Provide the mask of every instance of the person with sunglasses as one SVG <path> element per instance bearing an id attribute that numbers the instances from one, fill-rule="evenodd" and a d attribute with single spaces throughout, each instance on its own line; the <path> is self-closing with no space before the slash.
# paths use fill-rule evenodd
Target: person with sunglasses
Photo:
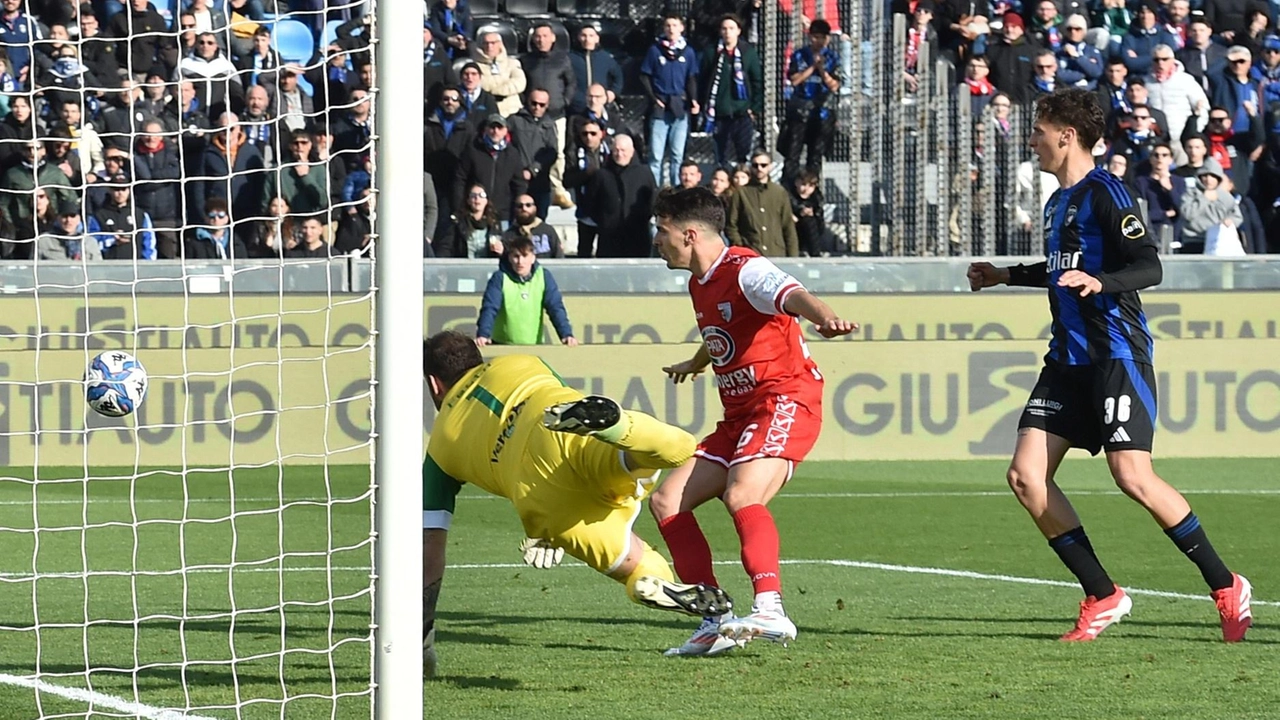
<path id="1" fill-rule="evenodd" d="M 747 185 L 739 188 L 730 203 L 725 224 L 725 233 L 731 245 L 748 248 L 764 256 L 778 256 L 797 257 L 800 253 L 799 240 L 792 214 L 790 195 L 782 186 L 771 181 L 770 172 L 773 167 L 773 158 L 769 152 L 759 149 L 751 160 L 752 179 Z"/>
<path id="2" fill-rule="evenodd" d="M 243 86 L 237 69 L 220 46 L 218 36 L 213 32 L 201 32 L 196 35 L 195 44 L 190 53 L 180 61 L 177 74 L 180 79 L 193 81 L 201 106 L 207 108 L 229 105 L 237 108 L 242 107 L 244 98 Z"/>
<path id="3" fill-rule="evenodd" d="M 538 258 L 563 258 L 565 254 L 560 237 L 554 228 L 539 217 L 537 205 L 532 195 L 527 193 L 518 196 L 515 201 L 512 222 L 501 238 L 505 247 L 510 247 L 512 242 L 519 238 L 528 238 L 532 241 L 535 254 Z"/>
<path id="4" fill-rule="evenodd" d="M 1176 160 L 1180 163 L 1184 162 L 1186 157 L 1181 144 L 1184 130 L 1190 121 L 1192 131 L 1199 131 L 1207 122 L 1209 100 L 1203 89 L 1175 58 L 1174 50 L 1170 45 L 1160 44 L 1155 46 L 1152 55 L 1153 62 L 1151 75 L 1144 84 L 1150 107 L 1163 112 L 1169 122 L 1166 129 L 1172 141 Z"/>
<path id="5" fill-rule="evenodd" d="M 529 173 L 529 191 L 537 202 L 539 216 L 545 218 L 551 203 L 557 192 L 566 197 L 560 198 L 568 203 L 557 202 L 557 206 L 572 207 L 573 203 L 567 197 L 562 186 L 557 190 L 556 185 L 562 184 L 562 180 L 554 178 L 554 166 L 561 162 L 558 124 L 549 112 L 550 94 L 545 88 L 535 86 L 528 92 L 524 107 L 517 113 L 508 117 L 507 121 L 523 166 Z"/>
<path id="6" fill-rule="evenodd" d="M 224 260 L 248 258 L 247 246 L 230 227 L 231 220 L 227 201 L 221 197 L 210 197 L 205 201 L 202 215 L 198 216 L 190 228 L 184 246 L 183 258 L 189 260 Z"/>

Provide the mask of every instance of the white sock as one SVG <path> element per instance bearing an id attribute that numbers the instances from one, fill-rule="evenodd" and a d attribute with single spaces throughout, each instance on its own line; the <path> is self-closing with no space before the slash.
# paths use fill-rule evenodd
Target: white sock
<path id="1" fill-rule="evenodd" d="M 782 613 L 783 611 L 781 594 L 775 590 L 755 594 L 753 604 L 753 608 L 757 610 L 777 612 Z"/>

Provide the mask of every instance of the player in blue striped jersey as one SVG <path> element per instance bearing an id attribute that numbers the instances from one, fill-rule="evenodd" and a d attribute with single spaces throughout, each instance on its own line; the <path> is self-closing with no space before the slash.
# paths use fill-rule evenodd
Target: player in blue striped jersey
<path id="1" fill-rule="evenodd" d="M 1137 291 L 1159 284 L 1163 276 L 1156 245 L 1126 184 L 1095 164 L 1091 152 L 1106 128 L 1103 114 L 1092 92 L 1067 88 L 1039 99 L 1030 143 L 1042 170 L 1054 174 L 1060 185 L 1045 207 L 1046 262 L 999 268 L 985 261 L 971 264 L 967 274 L 973 291 L 1000 284 L 1047 288 L 1052 319 L 1051 339 L 1043 370 L 1021 416 L 1016 447 L 1008 474 L 1009 484 L 1059 557 L 1079 580 L 1085 592 L 1076 626 L 1061 638 L 1066 641 L 1089 641 L 1130 611 L 1133 600 L 1112 581 L 1098 559 L 1072 505 L 1054 481 L 1055 472 L 1071 446 L 1095 453 L 1105 448 L 1108 465 L 1119 489 L 1143 505 L 1180 550 L 1197 565 L 1218 606 L 1224 641 L 1241 641 L 1251 624 L 1251 587 L 1245 578 L 1230 571 L 1217 554 L 1184 497 L 1153 472 L 1151 449 L 1157 411 L 1152 339 Z"/>

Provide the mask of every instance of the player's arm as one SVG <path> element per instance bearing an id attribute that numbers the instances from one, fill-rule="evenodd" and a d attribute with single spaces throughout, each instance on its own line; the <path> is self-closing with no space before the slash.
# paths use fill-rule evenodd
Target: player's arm
<path id="1" fill-rule="evenodd" d="M 669 375 L 674 383 L 678 384 L 703 372 L 711 362 L 711 357 L 704 343 L 700 343 L 692 359 L 661 368 L 664 372 Z"/>
<path id="2" fill-rule="evenodd" d="M 799 316 L 813 323 L 820 334 L 828 338 L 849 334 L 859 326 L 855 323 L 839 318 L 830 306 L 806 290 L 800 282 L 764 257 L 755 257 L 746 262 L 738 276 L 739 286 L 744 295 L 755 310 L 766 315 L 784 315 Z"/>
<path id="3" fill-rule="evenodd" d="M 1125 188 L 1109 191 L 1099 188 L 1093 195 L 1093 210 L 1101 231 L 1105 253 L 1119 256 L 1121 263 L 1117 269 L 1093 276 L 1079 270 L 1069 270 L 1060 276 L 1057 285 L 1077 289 L 1081 297 L 1101 293 L 1116 293 L 1139 290 L 1159 284 L 1162 280 L 1162 268 L 1154 238 L 1135 203 Z"/>
<path id="4" fill-rule="evenodd" d="M 1047 262 L 1041 262 L 1030 265 L 1019 264 L 1015 266 L 997 267 L 988 262 L 976 262 L 970 264 L 967 274 L 971 290 L 976 292 L 984 288 L 1000 285 L 1047 288 L 1048 279 Z"/>
<path id="5" fill-rule="evenodd" d="M 816 329 L 823 337 L 830 338 L 851 333 L 859 327 L 857 323 L 841 319 L 829 305 L 802 287 L 789 293 L 783 302 L 783 308 L 788 314 L 800 316 L 813 323 Z"/>

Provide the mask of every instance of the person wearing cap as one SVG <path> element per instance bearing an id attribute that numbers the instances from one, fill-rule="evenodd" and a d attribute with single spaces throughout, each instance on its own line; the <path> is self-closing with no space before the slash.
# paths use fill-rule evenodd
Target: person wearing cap
<path id="1" fill-rule="evenodd" d="M 498 102 L 496 98 L 482 87 L 482 69 L 476 62 L 467 62 L 459 72 L 459 87 L 461 91 L 461 108 L 474 124 L 478 126 L 483 123 L 489 115 L 498 111 Z"/>
<path id="2" fill-rule="evenodd" d="M 809 45 L 794 51 L 790 61 L 788 79 L 792 88 L 792 95 L 787 104 L 786 118 L 779 141 L 779 149 L 785 158 L 782 186 L 790 186 L 803 168 L 821 177 L 823 157 L 836 125 L 835 95 L 840 89 L 843 81 L 839 55 L 830 45 L 830 24 L 819 18 L 809 24 Z M 805 153 L 805 164 L 801 165 L 800 156 Z"/>
<path id="3" fill-rule="evenodd" d="M 1066 19 L 1062 26 L 1062 41 L 1056 53 L 1059 66 L 1057 73 L 1057 79 L 1063 86 L 1091 90 L 1096 88 L 1097 81 L 1103 74 L 1103 59 L 1096 47 L 1086 42 L 1087 22 L 1083 15 L 1073 14 Z"/>
<path id="4" fill-rule="evenodd" d="M 1218 70 L 1209 72 L 1211 106 L 1225 108 L 1231 118 L 1232 124 L 1239 132 L 1247 132 L 1253 119 L 1260 116 L 1262 111 L 1261 98 L 1258 84 L 1252 74 L 1252 53 L 1248 48 L 1241 45 L 1234 45 L 1228 48 L 1226 63 Z"/>
<path id="5" fill-rule="evenodd" d="M 991 81 L 999 89 L 1009 95 L 1011 100 L 1017 103 L 1023 103 L 1031 99 L 1030 85 L 1033 74 L 1033 62 L 1038 49 L 1029 39 L 1025 32 L 1024 20 L 1020 14 L 1010 11 L 1002 17 L 1001 33 L 988 44 L 987 55 L 991 70 Z"/>
<path id="6" fill-rule="evenodd" d="M 1263 42 L 1259 60 L 1255 66 L 1261 77 L 1260 86 L 1263 97 L 1263 108 L 1270 108 L 1280 102 L 1280 36 L 1274 35 L 1268 35 Z"/>
<path id="7" fill-rule="evenodd" d="M 611 53 L 601 48 L 599 28 L 594 22 L 589 22 L 580 29 L 577 37 L 579 48 L 570 55 L 570 59 L 576 83 L 575 91 L 570 103 L 570 111 L 574 114 L 582 114 L 588 106 L 587 97 L 588 88 L 595 83 L 604 86 L 606 96 L 605 103 L 613 103 L 618 95 L 622 93 L 624 79 L 622 69 Z"/>
<path id="8" fill-rule="evenodd" d="M 1183 223 L 1180 254 L 1203 254 L 1210 235 L 1216 238 L 1222 234 L 1225 226 L 1236 230 L 1243 222 L 1243 216 L 1236 200 L 1229 192 L 1219 189 L 1226 175 L 1220 164 L 1212 158 L 1207 157 L 1197 174 L 1197 183 L 1189 183 L 1179 210 Z"/>
<path id="9" fill-rule="evenodd" d="M 481 73 L 481 86 L 497 100 L 497 111 L 505 117 L 517 113 L 521 106 L 521 96 L 527 89 L 528 81 L 520 60 L 509 56 L 501 36 L 497 31 L 481 32 L 476 44 L 471 49 L 471 58 L 479 66 Z"/>
<path id="10" fill-rule="evenodd" d="M 1131 75 L 1148 75 L 1152 70 L 1152 53 L 1156 45 L 1162 44 L 1175 47 L 1181 44 L 1181 40 L 1168 32 L 1158 21 L 1155 6 L 1143 1 L 1135 11 L 1134 20 L 1121 42 L 1120 54 Z"/>
<path id="11" fill-rule="evenodd" d="M 85 225 L 81 220 L 80 201 L 72 199 L 61 202 L 57 207 L 57 216 L 52 226 L 39 236 L 36 241 L 36 257 L 42 260 L 79 260 L 94 261 L 103 259 L 101 249 L 96 239 L 87 233 Z"/>
<path id="12" fill-rule="evenodd" d="M 454 177 L 453 194 L 450 206 L 456 210 L 464 207 L 464 192 L 475 183 L 483 186 L 488 194 L 488 200 L 505 230 L 511 218 L 514 197 L 528 191 L 528 183 L 532 176 L 524 166 L 519 151 L 514 145 L 506 119 L 500 113 L 492 113 L 485 122 L 480 132 L 461 154 Z"/>
<path id="13" fill-rule="evenodd" d="M 310 118 L 314 116 L 315 110 L 312 98 L 299 89 L 298 77 L 303 73 L 302 68 L 292 62 L 283 66 L 278 74 L 279 85 L 275 92 L 273 111 L 283 126 L 280 131 L 289 130 L 301 130 L 306 127 Z"/>
<path id="14" fill-rule="evenodd" d="M 101 246 L 103 259 L 139 259 L 156 260 L 156 240 L 150 216 L 135 205 L 131 191 L 132 177 L 126 170 L 119 170 L 103 181 L 108 196 L 105 202 L 92 213 L 89 231 Z"/>

